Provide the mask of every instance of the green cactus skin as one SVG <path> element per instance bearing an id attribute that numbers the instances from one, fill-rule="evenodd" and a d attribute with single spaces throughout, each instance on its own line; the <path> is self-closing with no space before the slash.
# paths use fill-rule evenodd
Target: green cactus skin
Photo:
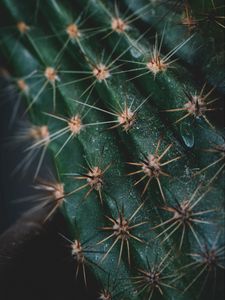
<path id="1" fill-rule="evenodd" d="M 139 1 L 135 1 L 125 1 L 134 12 L 144 6 L 149 10 L 146 14 L 140 14 L 140 18 L 154 26 L 158 32 L 163 31 L 165 23 L 166 21 L 166 31 L 171 33 L 165 35 L 165 42 L 170 49 L 176 46 L 180 39 L 191 34 L 196 33 L 195 38 L 178 52 L 178 55 L 185 61 L 193 65 L 194 69 L 201 72 L 206 79 L 213 85 L 215 85 L 224 92 L 224 52 L 223 39 L 224 21 L 223 17 L 224 11 L 223 1 L 213 1 L 209 0 L 204 2 L 198 1 L 175 1 L 169 5 L 164 1 L 152 3 L 144 0 Z M 160 22 L 158 16 L 165 16 L 165 22 Z"/>
<path id="2" fill-rule="evenodd" d="M 201 88 L 197 87 L 193 81 L 196 80 L 189 75 L 181 65 L 177 64 L 173 66 L 177 69 L 173 72 L 169 70 L 163 74 L 156 74 L 156 78 L 150 74 L 141 77 L 138 83 L 147 96 L 151 95 L 152 102 L 162 111 L 163 116 L 162 121 L 164 121 L 166 117 L 170 122 L 175 123 L 174 130 L 178 136 L 187 147 L 192 147 L 195 141 L 200 138 L 196 135 L 196 125 L 201 127 L 206 122 L 210 123 L 210 119 L 206 113 L 207 118 L 205 121 L 203 117 L 196 118 L 190 115 L 189 118 L 181 119 L 187 113 L 183 112 L 176 112 L 166 113 L 166 110 L 182 109 L 189 100 L 188 96 L 199 95 L 205 82 L 201 83 Z M 118 42 L 117 38 L 120 38 L 120 42 L 115 51 L 119 56 L 122 52 L 126 55 L 126 59 L 133 62 L 126 72 L 133 77 L 141 75 L 147 71 L 145 70 L 138 71 L 134 74 L 131 70 L 138 69 L 143 67 L 143 63 L 142 59 L 146 60 L 145 54 L 144 57 L 140 51 L 138 54 L 136 47 L 131 47 L 135 44 L 134 41 L 141 35 L 136 31 L 138 30 L 131 28 L 125 36 L 117 33 L 113 34 L 111 39 L 107 39 L 106 43 L 110 49 Z M 65 28 L 68 23 L 71 19 L 70 12 L 63 10 L 63 8 L 53 10 L 56 5 L 55 2 L 48 1 L 48 3 L 54 22 L 49 22 L 55 33 L 58 33 L 59 27 L 57 20 L 58 16 L 58 11 L 61 11 L 60 19 L 62 28 Z M 89 5 L 93 11 L 97 11 L 96 13 L 100 14 L 98 25 L 104 28 L 110 28 L 111 21 L 108 17 L 108 15 L 113 15 L 113 11 L 107 10 L 107 7 L 100 2 L 97 8 L 95 2 L 88 1 Z M 153 46 L 142 39 L 139 43 L 139 47 L 148 53 Z M 210 89 L 213 93 L 205 100 L 208 102 L 216 97 L 211 88 L 206 86 L 201 95 L 207 95 Z M 93 52 L 97 53 L 100 51 L 95 44 L 95 49 L 91 49 L 90 55 L 94 61 L 97 58 L 93 56 Z M 70 50 L 75 60 L 80 61 L 74 53 L 73 49 Z M 213 110 L 217 106 L 213 103 L 207 107 Z M 184 40 L 185 45 L 191 42 L 185 39 Z M 86 44 L 85 45 L 86 52 L 90 46 Z M 142 63 L 140 65 L 136 65 L 134 61 Z M 137 59 L 137 53 L 140 58 Z M 107 36 L 108 30 L 105 35 Z M 85 1 L 83 2 L 85 6 Z"/>
<path id="3" fill-rule="evenodd" d="M 75 4 L 65 1 L 50 0 L 42 6 L 42 0 L 37 7 L 36 1 L 20 3 L 14 0 L 3 0 L 2 5 L 10 23 L 16 24 L 14 29 L 1 30 L 1 49 L 16 77 L 25 80 L 17 84 L 20 90 L 28 86 L 25 97 L 26 110 L 33 124 L 47 130 L 32 132 L 33 144 L 30 149 L 46 147 L 53 156 L 58 175 L 57 180 L 49 182 L 46 178 L 36 185 L 44 194 L 38 206 L 50 205 L 49 213 L 44 221 L 48 221 L 56 209 L 60 208 L 69 224 L 70 232 L 66 238 L 71 247 L 71 254 L 76 262 L 75 274 L 83 277 L 88 289 L 87 269 L 91 271 L 102 287 L 98 299 L 204 299 L 212 299 L 214 291 L 204 284 L 206 276 L 216 269 L 220 272 L 224 265 L 223 259 L 224 245 L 223 237 L 224 143 L 221 129 L 210 125 L 204 114 L 200 123 L 185 122 L 179 127 L 174 123 L 181 115 L 164 111 L 169 109 L 180 108 L 184 104 L 183 97 L 194 96 L 197 90 L 201 95 L 202 85 L 194 82 L 194 76 L 186 66 L 176 62 L 176 71 L 168 69 L 159 74 L 148 74 L 137 80 L 129 79 L 140 74 L 139 70 L 130 72 L 138 64 L 144 63 L 145 53 L 153 46 L 146 37 L 141 38 L 135 20 L 125 35 L 124 23 L 112 23 L 113 8 L 108 1 L 79 1 Z M 83 24 L 84 30 L 72 25 L 83 9 L 83 13 L 78 20 L 82 25 L 82 17 L 88 20 Z M 218 95 L 217 85 L 210 95 L 210 100 Z M 106 60 L 101 61 L 103 46 Z M 112 28 L 116 28 L 115 32 L 106 37 Z M 185 49 L 190 41 L 186 41 L 181 49 Z M 144 17 L 148 17 L 148 11 L 145 7 Z M 101 64 L 108 60 L 106 68 Z M 34 12 L 38 20 L 33 20 Z M 36 169 L 35 178 L 39 175 Z"/>

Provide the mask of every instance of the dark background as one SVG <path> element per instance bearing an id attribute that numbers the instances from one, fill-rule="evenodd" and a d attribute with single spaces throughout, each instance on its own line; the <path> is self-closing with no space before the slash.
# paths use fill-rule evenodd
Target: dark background
<path id="1" fill-rule="evenodd" d="M 13 107 L 17 96 L 7 89 L 5 80 L 1 78 L 0 81 L 0 188 L 0 300 L 7 300 L 21 299 L 26 300 L 57 300 L 61 299 L 70 300 L 91 300 L 97 299 L 97 286 L 89 273 L 88 276 L 88 287 L 84 287 L 82 272 L 76 281 L 76 266 L 75 262 L 71 257 L 71 253 L 68 243 L 58 234 L 68 232 L 63 218 L 59 212 L 55 214 L 52 220 L 42 227 L 37 226 L 38 221 L 43 217 L 44 212 L 27 213 L 30 208 L 28 201 L 20 202 L 16 202 L 18 199 L 32 195 L 34 192 L 32 188 L 32 175 L 28 173 L 23 179 L 17 174 L 12 177 L 12 173 L 15 167 L 22 159 L 23 155 L 15 146 L 12 142 L 18 126 L 18 119 L 10 128 L 9 123 Z M 0 68 L 5 67 L 3 59 L 0 56 Z M 17 117 L 20 121 L 22 108 Z"/>

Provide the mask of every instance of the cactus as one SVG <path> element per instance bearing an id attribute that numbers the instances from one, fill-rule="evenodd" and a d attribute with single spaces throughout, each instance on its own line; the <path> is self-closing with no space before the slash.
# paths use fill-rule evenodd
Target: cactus
<path id="1" fill-rule="evenodd" d="M 141 6 L 150 6 L 152 9 L 145 14 L 141 14 L 140 16 L 144 21 L 153 26 L 159 31 L 163 32 L 165 24 L 167 29 L 171 34 L 165 36 L 165 42 L 169 48 L 174 48 L 184 35 L 188 37 L 195 32 L 196 38 L 191 41 L 191 43 L 187 44 L 179 51 L 178 55 L 186 62 L 193 66 L 195 71 L 201 74 L 213 85 L 224 92 L 224 74 L 223 70 L 224 66 L 223 43 L 220 42 L 223 35 L 224 23 L 224 10 L 223 1 L 216 1 L 212 0 L 202 1 L 174 1 L 168 5 L 167 1 L 154 1 L 137 1 L 126 1 L 130 8 L 137 14 Z M 164 22 L 159 22 L 159 16 L 165 16 Z"/>
<path id="2" fill-rule="evenodd" d="M 99 299 L 184 299 L 219 299 L 224 266 L 223 212 L 224 168 L 224 138 L 220 122 L 221 96 L 222 88 L 216 77 L 213 61 L 222 54 L 215 43 L 209 53 L 198 45 L 218 42 L 224 24 L 214 19 L 217 26 L 208 32 L 207 27 L 210 23 L 208 10 L 200 7 L 204 1 L 181 1 L 181 5 L 174 1 L 124 1 L 120 3 L 100 0 L 68 1 L 52 0 L 44 1 L 36 0 L 19 2 L 15 0 L 2 0 L 1 9 L 7 17 L 6 24 L 1 20 L 1 52 L 8 60 L 10 73 L 1 72 L 8 84 L 23 98 L 25 107 L 23 116 L 30 117 L 17 137 L 25 146 L 25 160 L 16 168 L 16 172 L 25 172 L 30 164 L 33 170 L 35 187 L 40 191 L 35 209 L 48 208 L 48 212 L 43 222 L 49 222 L 57 208 L 61 211 L 68 223 L 69 233 L 64 237 L 71 248 L 71 255 L 76 263 L 75 274 L 82 277 L 88 289 L 89 272 L 97 278 L 100 286 Z M 47 151 L 52 156 L 57 173 L 50 178 L 38 178 Z M 190 14 L 183 22 L 188 34 L 182 36 L 176 28 L 178 21 L 177 15 Z M 198 63 L 198 73 L 203 77 L 197 78 L 195 69 L 191 65 L 199 56 L 203 58 Z M 41 152 L 37 166 L 31 161 L 36 152 Z M 194 33 L 198 22 L 204 25 L 200 32 Z M 200 21 L 190 15 L 192 11 L 197 15 L 204 15 Z M 212 280 L 219 285 L 207 285 L 208 280 Z M 209 55 L 211 59 L 207 66 L 203 67 Z M 212 1 L 213 9 L 219 6 Z"/>

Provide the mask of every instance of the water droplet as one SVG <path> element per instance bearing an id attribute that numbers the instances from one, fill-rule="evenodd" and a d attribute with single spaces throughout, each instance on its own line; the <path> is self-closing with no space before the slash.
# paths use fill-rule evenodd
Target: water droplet
<path id="1" fill-rule="evenodd" d="M 180 130 L 181 136 L 185 144 L 188 148 L 192 148 L 194 145 L 194 135 L 191 127 L 190 124 L 186 123 L 180 125 Z"/>

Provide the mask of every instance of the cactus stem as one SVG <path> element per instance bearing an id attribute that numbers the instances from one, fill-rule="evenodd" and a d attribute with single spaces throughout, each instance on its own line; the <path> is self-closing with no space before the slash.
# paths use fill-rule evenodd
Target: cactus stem
<path id="1" fill-rule="evenodd" d="M 96 280 L 99 300 L 126 299 L 174 299 L 185 300 L 201 298 L 203 292 L 208 300 L 220 296 L 225 255 L 222 220 L 223 187 L 222 183 L 225 166 L 225 148 L 219 113 L 212 113 L 212 117 L 218 117 L 214 131 L 210 114 L 220 108 L 220 102 L 216 102 L 222 93 L 222 36 L 225 18 L 220 11 L 225 9 L 220 0 L 142 0 L 138 1 L 132 0 L 94 0 L 72 1 L 68 0 L 30 1 L 0 0 L 2 11 L 6 18 L 1 20 L 2 25 L 13 24 L 0 29 L 0 52 L 6 57 L 9 67 L 18 75 L 14 77 L 0 68 L 0 75 L 3 79 L 0 87 L 12 93 L 2 96 L 3 102 L 13 101 L 9 108 L 13 120 L 20 100 L 24 100 L 27 121 L 15 139 L 24 142 L 20 147 L 24 156 L 15 167 L 25 176 L 30 168 L 35 180 L 33 186 L 37 193 L 21 200 L 28 200 L 32 206 L 28 213 L 43 215 L 39 225 L 51 220 L 58 209 L 68 225 L 72 240 L 60 234 L 66 241 L 75 277 L 80 279 L 89 290 L 89 270 Z M 45 159 L 46 154 L 55 166 L 54 170 L 60 178 L 47 171 L 45 180 L 39 179 L 41 164 L 44 172 L 49 159 Z M 219 277 L 220 288 L 210 297 L 213 284 L 204 285 L 208 277 L 217 273 Z M 151 96 L 154 103 L 149 106 L 146 102 Z M 136 83 L 127 82 L 139 77 Z M 220 229 L 221 236 L 215 236 Z M 151 38 L 151 30 L 155 32 Z"/>

